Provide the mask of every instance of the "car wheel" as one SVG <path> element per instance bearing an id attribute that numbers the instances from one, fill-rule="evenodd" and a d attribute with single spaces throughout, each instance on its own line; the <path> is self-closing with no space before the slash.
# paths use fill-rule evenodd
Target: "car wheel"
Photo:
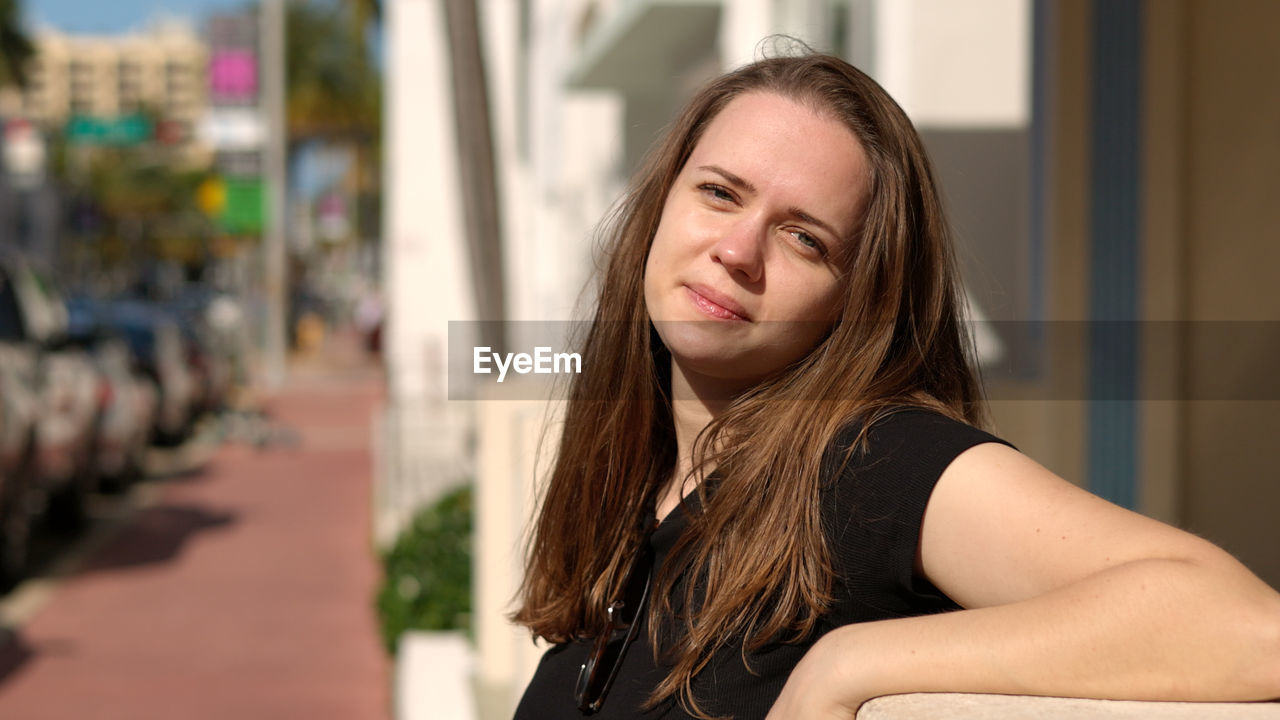
<path id="1" fill-rule="evenodd" d="M 0 498 L 0 587 L 8 589 L 24 578 L 28 568 L 32 522 L 28 499 L 31 466 L 25 462 L 16 474 L 0 479 L 0 485 L 4 491 Z"/>
<path id="2" fill-rule="evenodd" d="M 57 532 L 67 534 L 76 534 L 84 530 L 87 524 L 87 495 L 83 490 L 83 484 L 78 481 L 70 481 L 50 496 L 47 510 L 49 526 Z"/>

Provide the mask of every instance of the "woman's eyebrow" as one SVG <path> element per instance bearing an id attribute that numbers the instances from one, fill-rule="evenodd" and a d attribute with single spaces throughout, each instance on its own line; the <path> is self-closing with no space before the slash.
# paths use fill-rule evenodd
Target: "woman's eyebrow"
<path id="1" fill-rule="evenodd" d="M 816 218 L 802 210 L 796 207 L 790 207 L 787 212 L 804 222 L 814 225 L 828 233 L 836 239 L 842 239 L 845 237 L 828 224 Z"/>
<path id="2" fill-rule="evenodd" d="M 702 165 L 697 169 L 707 171 L 720 175 L 731 184 L 739 186 L 748 193 L 754 194 L 758 191 L 753 184 L 735 174 L 716 165 Z"/>
<path id="3" fill-rule="evenodd" d="M 739 187 L 749 194 L 754 194 L 758 191 L 754 185 L 737 175 L 717 165 L 702 165 L 697 169 L 718 174 L 731 184 Z M 792 206 L 787 209 L 788 214 L 802 221 L 813 225 L 823 230 L 839 240 L 845 237 L 828 224 L 797 207 Z"/>

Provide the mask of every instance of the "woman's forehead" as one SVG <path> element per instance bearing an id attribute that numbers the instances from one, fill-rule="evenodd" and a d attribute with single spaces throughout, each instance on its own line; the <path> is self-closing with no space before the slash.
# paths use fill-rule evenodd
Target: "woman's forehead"
<path id="1" fill-rule="evenodd" d="M 851 234 L 855 228 L 870 184 L 869 162 L 860 142 L 851 130 L 830 113 L 819 111 L 811 105 L 775 93 L 753 92 L 734 97 L 708 124 L 685 165 L 685 172 L 707 171 L 711 167 L 743 180 L 750 191 L 765 193 L 781 201 L 793 203 L 841 228 L 843 236 Z"/>

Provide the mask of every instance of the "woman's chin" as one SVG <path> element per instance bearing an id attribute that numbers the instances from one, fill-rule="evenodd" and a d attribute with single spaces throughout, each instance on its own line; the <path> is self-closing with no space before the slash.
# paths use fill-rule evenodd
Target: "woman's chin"
<path id="1" fill-rule="evenodd" d="M 744 352 L 739 349 L 717 348 L 700 348 L 676 347 L 671 354 L 673 364 L 689 386 L 700 394 L 704 391 L 722 395 L 726 399 L 735 396 L 775 374 L 778 368 L 761 362 L 762 358 L 758 353 Z"/>

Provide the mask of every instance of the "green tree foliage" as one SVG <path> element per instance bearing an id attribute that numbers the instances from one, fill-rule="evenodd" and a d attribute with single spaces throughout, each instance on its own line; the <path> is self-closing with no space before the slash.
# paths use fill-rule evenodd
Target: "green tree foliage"
<path id="1" fill-rule="evenodd" d="M 468 486 L 454 491 L 416 515 L 411 524 L 383 556 L 385 579 L 375 601 L 381 620 L 384 644 L 390 654 L 395 654 L 401 634 L 407 630 L 470 630 L 471 590 L 472 489 Z"/>
<path id="2" fill-rule="evenodd" d="M 378 134 L 381 123 L 381 77 L 373 62 L 366 39 L 367 23 L 377 19 L 376 5 L 367 0 L 349 0 L 345 2 L 289 2 L 286 11 L 286 73 L 287 121 L 290 138 L 297 141 L 320 137 L 338 137 L 370 139 Z"/>
<path id="3" fill-rule="evenodd" d="M 90 229 L 104 256 L 101 260 L 107 262 L 127 261 L 129 252 L 143 252 L 151 257 L 194 262 L 203 257 L 214 228 L 212 221 L 196 207 L 196 188 L 209 174 L 204 170 L 182 169 L 152 147 L 145 145 L 134 147 L 79 149 L 85 156 L 85 166 L 66 180 L 71 195 L 93 209 L 98 226 Z M 76 147 L 64 151 L 76 154 Z M 72 225 L 73 234 L 80 230 Z"/>
<path id="4" fill-rule="evenodd" d="M 381 171 L 382 77 L 372 55 L 369 39 L 381 20 L 380 0 L 294 0 L 286 4 L 286 82 L 287 130 L 292 146 L 317 139 L 331 145 L 345 145 L 355 152 L 355 205 L 359 208 L 372 208 L 378 205 Z M 357 213 L 358 237 L 376 237 L 379 212 L 367 211 Z"/>
<path id="5" fill-rule="evenodd" d="M 9 86 L 25 87 L 27 66 L 34 53 L 34 48 L 21 28 L 21 6 L 18 0 L 0 0 L 0 87 Z"/>

